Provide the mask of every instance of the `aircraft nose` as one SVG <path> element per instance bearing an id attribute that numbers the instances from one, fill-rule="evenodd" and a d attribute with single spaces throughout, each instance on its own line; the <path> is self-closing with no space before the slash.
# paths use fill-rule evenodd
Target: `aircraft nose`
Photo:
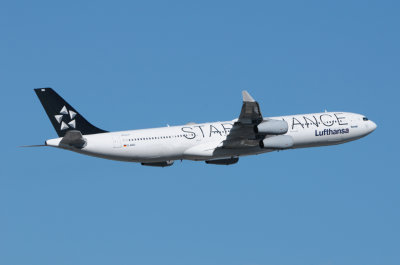
<path id="1" fill-rule="evenodd" d="M 373 132 L 377 127 L 376 123 L 375 123 L 372 121 L 370 121 L 370 125 L 368 126 L 371 132 Z"/>

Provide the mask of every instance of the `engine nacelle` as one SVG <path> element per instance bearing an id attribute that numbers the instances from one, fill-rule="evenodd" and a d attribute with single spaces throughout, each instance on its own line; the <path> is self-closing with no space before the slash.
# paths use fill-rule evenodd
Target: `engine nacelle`
<path id="1" fill-rule="evenodd" d="M 288 130 L 288 124 L 286 121 L 282 120 L 267 120 L 262 122 L 256 126 L 254 128 L 255 133 L 276 135 L 285 134 Z"/>
<path id="2" fill-rule="evenodd" d="M 279 136 L 275 136 L 269 137 L 261 141 L 260 142 L 260 146 L 261 148 L 270 149 L 285 149 L 289 148 L 293 146 L 294 142 L 292 137 L 288 135 L 277 135 Z"/>

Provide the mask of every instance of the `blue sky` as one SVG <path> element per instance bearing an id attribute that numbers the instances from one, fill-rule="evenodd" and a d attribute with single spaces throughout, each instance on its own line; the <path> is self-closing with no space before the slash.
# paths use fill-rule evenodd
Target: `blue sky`
<path id="1" fill-rule="evenodd" d="M 324 265 L 347 264 L 399 264 L 400 260 L 400 206 L 398 162 L 398 105 L 400 81 L 399 3 L 394 1 L 114 1 L 2 1 L 0 5 L 0 68 L 2 143 L 0 175 L 0 264 L 14 265 L 81 264 L 266 265 L 307 264 Z M 20 149 L 19 145 L 40 143 L 56 136 L 32 88 L 51 86 L 92 123 L 106 130 L 119 130 L 233 119 L 239 115 L 241 104 L 241 89 L 247 89 L 260 103 L 264 117 L 315 112 L 324 110 L 363 113 L 378 124 L 378 129 L 366 138 L 343 145 L 281 152 L 241 158 L 238 164 L 229 167 L 186 161 L 164 169 L 144 167 L 134 164 L 97 159 L 50 148 Z"/>

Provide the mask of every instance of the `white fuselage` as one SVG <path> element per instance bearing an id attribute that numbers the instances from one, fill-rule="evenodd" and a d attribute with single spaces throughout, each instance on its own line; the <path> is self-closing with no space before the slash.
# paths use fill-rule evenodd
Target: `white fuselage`
<path id="1" fill-rule="evenodd" d="M 84 154 L 114 160 L 136 162 L 154 162 L 172 160 L 207 160 L 219 158 L 234 157 L 264 153 L 274 151 L 274 149 L 265 149 L 258 146 L 253 146 L 237 148 L 218 148 L 226 138 L 236 120 L 230 121 L 196 124 L 148 129 L 113 132 L 85 135 L 86 145 L 81 149 L 59 145 L 62 138 L 47 140 L 46 145 L 70 150 Z M 285 120 L 290 128 L 286 134 L 292 136 L 294 143 L 293 148 L 299 148 L 321 146 L 338 144 L 358 139 L 371 133 L 376 127 L 375 123 L 366 119 L 363 115 L 343 112 L 326 112 L 321 113 L 276 117 L 270 117 L 270 119 Z"/>

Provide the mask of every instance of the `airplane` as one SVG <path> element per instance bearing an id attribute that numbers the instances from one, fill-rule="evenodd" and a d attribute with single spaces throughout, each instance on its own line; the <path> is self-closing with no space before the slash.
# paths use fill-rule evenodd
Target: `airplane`
<path id="1" fill-rule="evenodd" d="M 206 123 L 190 123 L 179 126 L 111 132 L 103 130 L 89 123 L 86 119 L 51 88 L 39 88 L 34 90 L 59 137 L 47 140 L 43 146 L 55 147 L 91 156 L 113 160 L 140 163 L 145 166 L 165 167 L 170 166 L 177 160 L 183 160 L 204 161 L 208 164 L 223 165 L 237 164 L 239 157 L 291 149 L 335 145 L 357 140 L 373 132 L 378 126 L 364 115 L 346 112 L 327 112 L 275 117 L 262 117 L 259 105 L 247 91 L 242 91 L 243 103 L 239 117 L 235 120 Z"/>

